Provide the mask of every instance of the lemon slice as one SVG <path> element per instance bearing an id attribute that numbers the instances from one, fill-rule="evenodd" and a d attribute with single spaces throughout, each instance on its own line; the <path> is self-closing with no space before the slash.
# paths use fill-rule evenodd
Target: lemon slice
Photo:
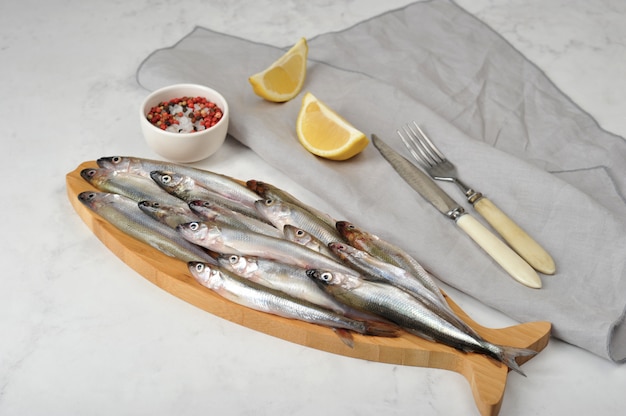
<path id="1" fill-rule="evenodd" d="M 367 137 L 326 105 L 308 92 L 303 97 L 302 104 L 297 118 L 296 131 L 300 143 L 311 153 L 324 158 L 334 160 L 347 160 L 364 150 L 369 143 Z"/>
<path id="2" fill-rule="evenodd" d="M 249 81 L 253 87 L 253 91 L 259 96 L 269 101 L 276 102 L 285 102 L 290 100 L 296 96 L 301 90 L 305 80 L 308 50 L 308 46 L 305 38 L 301 38 L 295 45 L 282 56 L 263 71 L 255 74 L 249 77 Z"/>

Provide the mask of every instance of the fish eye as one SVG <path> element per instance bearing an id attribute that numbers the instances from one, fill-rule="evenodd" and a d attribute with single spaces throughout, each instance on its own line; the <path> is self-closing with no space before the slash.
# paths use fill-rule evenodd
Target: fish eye
<path id="1" fill-rule="evenodd" d="M 190 231 L 196 231 L 198 230 L 200 226 L 198 222 L 192 222 L 188 224 Z"/>
<path id="2" fill-rule="evenodd" d="M 111 160 L 113 163 L 119 163 L 121 161 L 121 157 L 117 156 L 114 157 L 112 157 Z"/>
<path id="3" fill-rule="evenodd" d="M 332 273 L 328 272 L 323 272 L 325 273 L 321 273 L 320 278 L 322 281 L 326 282 L 330 282 L 332 279 Z"/>
<path id="4" fill-rule="evenodd" d="M 162 183 L 167 184 L 172 181 L 170 180 L 172 179 L 170 175 L 163 175 L 161 179 Z"/>
<path id="5" fill-rule="evenodd" d="M 232 264 L 236 264 L 239 259 L 239 256 L 235 255 L 231 255 L 229 258 L 229 262 Z"/>
<path id="6" fill-rule="evenodd" d="M 85 201 L 88 201 L 94 199 L 96 194 L 93 192 L 85 192 L 81 194 L 80 193 L 79 198 Z"/>
<path id="7" fill-rule="evenodd" d="M 196 271 L 200 273 L 204 270 L 205 266 L 205 265 L 201 263 L 197 263 L 195 266 Z"/>
<path id="8" fill-rule="evenodd" d="M 266 206 L 270 206 L 274 204 L 274 200 L 272 198 L 269 198 L 265 199 L 264 203 Z"/>
<path id="9" fill-rule="evenodd" d="M 296 232 L 296 236 L 301 237 L 303 237 L 305 234 L 304 230 L 300 229 L 297 229 Z"/>

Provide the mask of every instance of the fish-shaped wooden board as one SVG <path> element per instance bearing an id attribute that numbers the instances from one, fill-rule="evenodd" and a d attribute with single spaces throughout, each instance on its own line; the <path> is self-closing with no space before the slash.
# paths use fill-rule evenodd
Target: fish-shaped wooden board
<path id="1" fill-rule="evenodd" d="M 445 345 L 428 341 L 407 333 L 395 338 L 386 338 L 354 334 L 354 347 L 349 347 L 329 328 L 259 312 L 230 302 L 199 284 L 190 274 L 184 262 L 165 255 L 153 248 L 123 233 L 83 205 L 77 198 L 81 192 L 95 189 L 79 175 L 83 168 L 97 167 L 96 161 L 86 161 L 65 176 L 68 198 L 78 214 L 97 237 L 118 257 L 143 277 L 172 294 L 208 312 L 235 323 L 291 342 L 329 352 L 355 358 L 392 364 L 444 369 L 460 373 L 468 380 L 478 409 L 482 415 L 498 415 L 501 406 L 509 370 L 506 366 L 480 354 L 464 353 Z M 486 328 L 476 323 L 447 296 L 448 302 L 458 315 L 486 339 L 494 343 L 526 348 L 541 351 L 548 344 L 551 327 L 550 322 L 532 322 L 499 329 Z"/>

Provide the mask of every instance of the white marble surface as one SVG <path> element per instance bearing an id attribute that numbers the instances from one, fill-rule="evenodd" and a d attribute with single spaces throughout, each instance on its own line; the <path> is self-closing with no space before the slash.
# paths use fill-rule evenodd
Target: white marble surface
<path id="1" fill-rule="evenodd" d="M 65 195 L 64 175 L 83 161 L 114 154 L 156 157 L 142 141 L 135 110 L 146 93 L 135 82 L 134 71 L 151 50 L 173 44 L 196 25 L 281 46 L 289 45 L 298 37 L 339 30 L 384 11 L 410 3 L 406 0 L 329 2 L 213 1 L 152 2 L 147 0 L 96 2 L 63 0 L 25 1 L 0 4 L 0 118 L 3 127 L 1 216 L 5 221 L 0 257 L 3 270 L 0 291 L 0 415 L 154 415 L 247 414 L 464 415 L 477 414 L 469 386 L 462 377 L 452 372 L 366 362 L 325 353 L 276 339 L 230 323 L 195 308 L 152 285 L 116 258 L 95 238 L 72 209 Z M 494 28 L 546 72 L 559 87 L 608 130 L 626 137 L 626 25 L 626 4 L 621 0 L 514 0 L 510 1 L 460 0 L 459 4 Z M 554 339 L 544 352 L 524 366 L 527 378 L 510 373 L 501 415 L 621 414 L 626 407 L 626 368 Z M 236 143 L 230 142 L 203 166 L 239 177 L 256 177 L 297 189 L 295 184 Z M 485 326 L 502 327 L 515 322 L 456 292 L 449 291 L 462 307 Z M 315 197 L 300 189 L 300 197 L 315 203 Z"/>

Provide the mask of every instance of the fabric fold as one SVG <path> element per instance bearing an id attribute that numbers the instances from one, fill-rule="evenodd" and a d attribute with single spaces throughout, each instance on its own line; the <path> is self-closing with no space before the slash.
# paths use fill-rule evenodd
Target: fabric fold
<path id="1" fill-rule="evenodd" d="M 540 242 L 553 256 L 557 264 L 557 275 L 543 277 L 544 289 L 532 290 L 516 283 L 455 226 L 407 186 L 372 146 L 346 162 L 327 161 L 307 153 L 297 141 L 295 123 L 302 96 L 283 104 L 269 103 L 255 96 L 246 78 L 259 70 L 259 62 L 271 62 L 286 50 L 198 28 L 172 47 L 153 52 L 138 69 L 137 81 L 149 90 L 177 82 L 195 82 L 215 87 L 225 95 L 231 110 L 230 135 L 247 146 L 266 161 L 327 201 L 335 218 L 348 220 L 407 249 L 441 280 L 520 321 L 551 320 L 556 337 L 616 362 L 626 359 L 624 316 L 626 301 L 626 229 L 623 196 L 626 167 L 617 159 L 626 152 L 625 140 L 602 131 L 593 120 L 553 86 L 543 74 L 489 28 L 449 1 L 437 0 L 412 5 L 374 18 L 343 31 L 319 36 L 309 42 L 309 61 L 305 90 L 310 91 L 366 134 L 376 133 L 405 155 L 394 129 L 415 118 L 457 166 L 464 181 L 481 190 Z M 450 183 L 441 186 L 460 202 L 463 198 Z"/>
<path id="2" fill-rule="evenodd" d="M 525 158 L 540 168 L 553 172 L 568 172 L 562 178 L 575 186 L 581 181 L 588 184 L 584 190 L 622 215 L 626 215 L 626 175 L 619 175 L 626 159 L 624 139 L 600 129 L 595 120 L 577 106 L 559 90 L 544 73 L 495 32 L 449 0 L 433 0 L 414 4 L 360 23 L 348 30 L 320 35 L 310 41 L 310 58 L 325 62 L 342 69 L 358 71 L 397 87 L 411 97 L 427 104 L 472 139 L 483 141 L 506 152 Z M 585 170 L 602 167 L 613 184 L 612 189 L 590 183 Z M 611 202 L 615 199 L 622 200 L 621 208 Z M 438 136 L 437 140 L 458 140 Z"/>

